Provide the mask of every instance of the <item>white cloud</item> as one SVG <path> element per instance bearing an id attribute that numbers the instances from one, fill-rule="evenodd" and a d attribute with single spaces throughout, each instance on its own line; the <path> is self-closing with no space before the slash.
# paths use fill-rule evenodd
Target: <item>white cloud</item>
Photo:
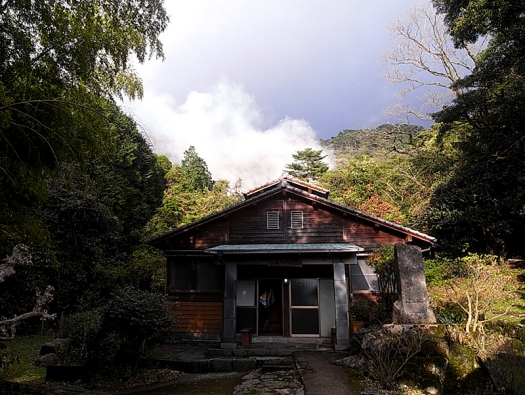
<path id="1" fill-rule="evenodd" d="M 153 144 L 155 152 L 168 156 L 172 162 L 179 163 L 185 150 L 191 145 L 195 147 L 199 155 L 205 160 L 214 179 L 228 179 L 232 184 L 240 177 L 243 181 L 243 189 L 247 190 L 280 177 L 285 165 L 292 162 L 294 153 L 305 148 L 321 149 L 314 130 L 305 120 L 287 117 L 270 126 L 261 109 L 257 104 L 255 98 L 246 92 L 244 86 L 223 80 L 204 92 L 193 91 L 189 93 L 184 103 L 177 105 L 174 99 L 168 94 L 147 93 L 144 101 L 139 105 L 127 103 L 138 123 L 142 125 Z"/>

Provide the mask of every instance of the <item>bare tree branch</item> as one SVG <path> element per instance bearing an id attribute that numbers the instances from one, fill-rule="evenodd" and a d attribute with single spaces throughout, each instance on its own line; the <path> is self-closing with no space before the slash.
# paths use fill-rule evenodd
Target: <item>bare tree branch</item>
<path id="1" fill-rule="evenodd" d="M 14 337 L 15 327 L 20 321 L 33 317 L 41 317 L 41 319 L 54 319 L 57 314 L 49 314 L 45 308 L 53 299 L 52 293 L 54 290 L 53 286 L 48 285 L 43 293 L 36 292 L 36 301 L 32 311 L 17 315 L 10 319 L 4 318 L 0 319 L 0 329 L 4 333 L 8 332 L 3 328 L 10 327 L 11 337 Z M 0 264 L 0 283 L 4 282 L 6 278 L 15 274 L 15 266 L 28 266 L 32 265 L 32 257 L 28 246 L 20 244 L 13 248 L 12 254 L 2 260 L 3 264 Z"/>
<path id="2" fill-rule="evenodd" d="M 381 59 L 384 64 L 390 67 L 384 74 L 391 84 L 400 83 L 405 87 L 398 94 L 402 102 L 410 102 L 407 96 L 417 90 L 423 90 L 424 94 L 416 99 L 422 103 L 421 108 L 414 108 L 409 103 L 390 107 L 386 111 L 387 115 L 397 116 L 409 114 L 423 120 L 430 120 L 429 112 L 434 112 L 441 109 L 455 98 L 462 90 L 455 86 L 456 82 L 473 71 L 477 56 L 486 44 L 485 38 L 465 49 L 458 49 L 454 47 L 453 42 L 443 21 L 442 15 L 436 13 L 431 4 L 416 6 L 409 11 L 406 19 L 398 19 L 389 28 L 391 36 L 394 40 L 393 49 L 389 52 L 384 54 Z"/>

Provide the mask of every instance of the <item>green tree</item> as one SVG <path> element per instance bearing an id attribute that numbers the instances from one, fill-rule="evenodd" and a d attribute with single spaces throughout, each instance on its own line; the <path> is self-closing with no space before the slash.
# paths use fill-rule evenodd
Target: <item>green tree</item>
<path id="1" fill-rule="evenodd" d="M 84 168 L 75 164 L 61 166 L 60 177 L 49 180 L 49 196 L 40 213 L 42 220 L 51 236 L 51 252 L 55 259 L 53 270 L 48 272 L 49 280 L 57 289 L 56 306 L 59 311 L 69 312 L 81 308 L 90 308 L 104 301 L 109 290 L 118 284 L 132 283 L 149 289 L 152 285 L 154 272 L 136 264 L 137 257 L 136 250 L 142 248 L 143 228 L 161 204 L 165 184 L 164 175 L 149 145 L 138 131 L 134 122 L 115 107 L 109 104 L 108 117 L 112 117 L 112 130 L 116 144 L 115 151 L 109 152 L 102 157 L 95 155 Z M 128 272 L 143 269 L 132 274 Z M 143 252 L 142 257 L 147 260 Z"/>
<path id="2" fill-rule="evenodd" d="M 475 69 L 472 74 L 461 79 L 454 84 L 463 90 L 452 105 L 435 115 L 435 119 L 442 123 L 442 133 L 453 131 L 458 134 L 458 148 L 460 152 L 455 174 L 448 183 L 440 187 L 431 202 L 429 220 L 437 236 L 447 246 L 453 246 L 453 251 L 467 250 L 504 256 L 521 255 L 525 252 L 522 241 L 525 237 L 525 163 L 522 156 L 525 151 L 525 115 L 522 109 L 525 104 L 525 91 L 523 83 L 525 75 L 525 59 L 522 55 L 525 51 L 523 8 L 522 3 L 503 0 L 492 1 L 482 0 L 437 0 L 433 3 L 443 15 L 457 47 L 464 47 L 484 36 L 490 37 L 487 48 L 478 56 Z M 464 240 L 453 240 L 459 235 Z"/>
<path id="3" fill-rule="evenodd" d="M 397 184 L 394 179 L 395 174 L 391 170 L 389 162 L 380 161 L 370 156 L 355 156 L 347 161 L 345 165 L 325 173 L 319 181 L 320 185 L 330 190 L 330 198 L 336 202 L 385 219 L 401 223 L 405 220 L 403 214 L 396 206 L 400 199 L 396 194 L 397 190 Z"/>
<path id="4" fill-rule="evenodd" d="M 181 170 L 193 190 L 203 192 L 211 190 L 213 186 L 213 182 L 211 174 L 208 169 L 206 162 L 198 155 L 194 146 L 190 146 L 184 153 L 184 156 L 181 163 Z"/>
<path id="5" fill-rule="evenodd" d="M 111 122 L 115 143 L 115 150 L 102 156 L 96 156 L 89 161 L 86 171 L 92 180 L 102 203 L 118 218 L 122 227 L 122 237 L 119 242 L 121 251 L 128 251 L 141 242 L 143 228 L 154 214 L 156 209 L 161 205 L 164 191 L 166 184 L 164 176 L 165 172 L 144 136 L 139 132 L 136 123 L 128 116 L 112 105 L 108 105 L 106 116 Z"/>
<path id="6" fill-rule="evenodd" d="M 94 154 L 112 149 L 111 128 L 104 110 L 107 100 L 112 100 L 113 95 L 127 95 L 132 98 L 141 96 L 142 91 L 141 82 L 132 69 L 130 60 L 135 57 L 141 62 L 151 55 L 162 56 L 162 46 L 157 36 L 166 28 L 168 19 L 161 0 L 140 1 L 136 0 L 97 0 L 86 2 L 59 0 L 15 1 L 2 2 L 0 6 L 0 104 L 0 234 L 0 248 L 9 250 L 14 244 L 31 241 L 46 242 L 41 225 L 34 215 L 35 211 L 47 196 L 46 178 L 63 163 L 69 161 L 84 162 Z"/>
<path id="7" fill-rule="evenodd" d="M 56 260 L 56 274 L 53 280 L 56 290 L 56 305 L 57 311 L 68 313 L 81 309 L 86 309 L 97 303 L 109 289 L 115 278 L 108 278 L 107 273 L 111 267 L 116 265 L 119 257 L 118 243 L 122 233 L 121 223 L 108 207 L 102 203 L 89 177 L 73 168 L 69 174 L 54 182 L 50 189 L 50 195 L 42 211 L 42 218 L 51 235 L 52 242 L 51 247 Z M 55 273 L 48 273 L 50 278 Z"/>
<path id="8" fill-rule="evenodd" d="M 292 154 L 294 161 L 285 167 L 284 172 L 285 172 L 294 177 L 307 181 L 317 181 L 322 175 L 328 171 L 329 167 L 323 160 L 327 157 L 322 155 L 322 150 L 314 150 L 310 148 L 305 149 Z"/>
<path id="9" fill-rule="evenodd" d="M 167 186 L 162 205 L 157 210 L 156 214 L 146 226 L 146 234 L 150 237 L 154 237 L 170 231 L 178 227 L 186 225 L 201 218 L 224 209 L 242 200 L 243 196 L 240 192 L 240 179 L 232 189 L 227 180 L 219 180 L 215 182 L 212 189 L 202 192 L 193 188 L 193 184 L 186 177 L 181 166 L 175 164 L 166 175 Z"/>

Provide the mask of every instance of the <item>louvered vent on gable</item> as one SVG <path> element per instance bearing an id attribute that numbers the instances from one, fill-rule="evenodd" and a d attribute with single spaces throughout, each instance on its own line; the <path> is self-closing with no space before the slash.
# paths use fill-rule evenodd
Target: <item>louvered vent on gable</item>
<path id="1" fill-rule="evenodd" d="M 279 211 L 270 211 L 268 212 L 267 213 L 267 229 L 279 229 L 280 224 L 279 223 Z"/>
<path id="2" fill-rule="evenodd" d="M 302 229 L 303 227 L 303 212 L 301 211 L 291 211 L 291 228 L 296 229 Z"/>

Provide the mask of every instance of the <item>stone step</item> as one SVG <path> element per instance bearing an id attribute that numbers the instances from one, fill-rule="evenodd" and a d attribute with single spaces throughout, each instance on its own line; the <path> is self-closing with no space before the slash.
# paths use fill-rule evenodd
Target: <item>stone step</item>
<path id="1" fill-rule="evenodd" d="M 157 360 L 153 361 L 154 365 L 158 367 L 171 369 L 181 371 L 188 373 L 231 372 L 243 372 L 261 368 L 274 371 L 288 369 L 293 369 L 294 365 L 294 359 L 291 355 L 290 357 L 244 357 L 238 358 L 232 357 L 214 358 L 179 360 L 181 359 L 171 359 Z"/>

